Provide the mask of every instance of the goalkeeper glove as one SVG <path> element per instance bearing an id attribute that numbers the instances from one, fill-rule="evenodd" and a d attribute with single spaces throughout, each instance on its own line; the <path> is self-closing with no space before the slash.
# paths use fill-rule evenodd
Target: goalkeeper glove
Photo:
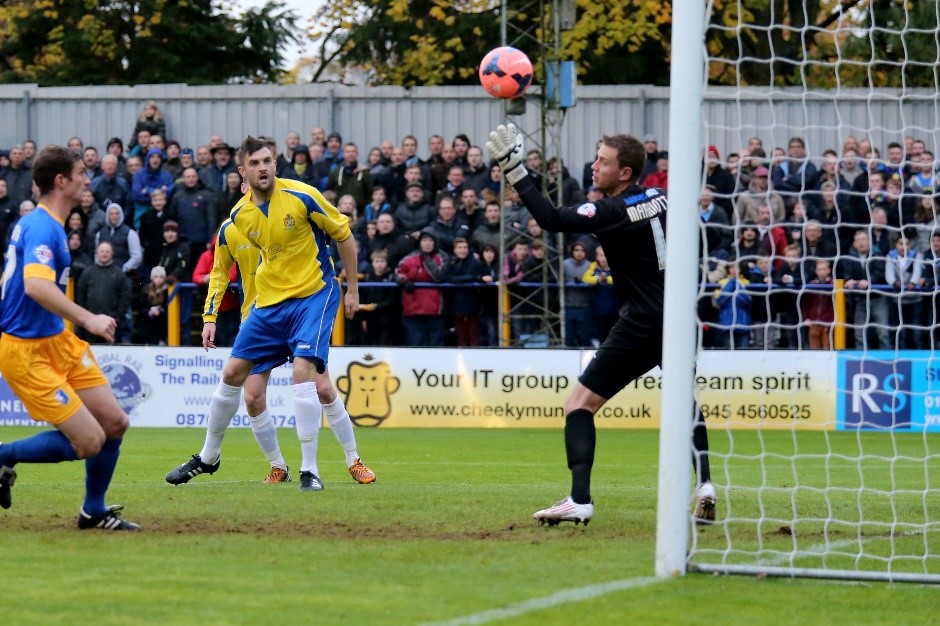
<path id="1" fill-rule="evenodd" d="M 522 136 L 513 124 L 500 125 L 490 133 L 490 138 L 486 145 L 491 156 L 497 162 L 510 184 L 514 185 L 524 178 L 528 173 L 525 167 L 522 163 L 524 146 Z"/>

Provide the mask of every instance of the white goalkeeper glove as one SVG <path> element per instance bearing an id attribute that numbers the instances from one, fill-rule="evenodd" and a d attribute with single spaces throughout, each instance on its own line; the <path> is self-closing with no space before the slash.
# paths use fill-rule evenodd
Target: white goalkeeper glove
<path id="1" fill-rule="evenodd" d="M 486 146 L 492 158 L 497 161 L 507 180 L 510 184 L 514 185 L 529 174 L 522 163 L 524 147 L 523 137 L 512 123 L 505 125 L 499 125 L 495 130 L 491 132 Z"/>

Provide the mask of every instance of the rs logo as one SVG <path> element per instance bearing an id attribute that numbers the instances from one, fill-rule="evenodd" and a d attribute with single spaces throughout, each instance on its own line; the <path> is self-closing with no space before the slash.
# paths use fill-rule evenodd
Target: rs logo
<path id="1" fill-rule="evenodd" d="M 844 361 L 846 389 L 842 392 L 847 396 L 845 400 L 845 427 L 882 428 L 910 427 L 911 415 L 911 397 L 912 365 L 908 360 L 884 361 L 873 359 L 849 360 Z"/>
<path id="2" fill-rule="evenodd" d="M 903 410 L 908 400 L 907 395 L 900 392 L 906 377 L 902 374 L 890 374 L 881 381 L 881 391 L 890 394 L 890 401 L 894 403 L 893 407 L 887 404 L 879 405 L 873 397 L 874 392 L 878 391 L 879 379 L 874 374 L 860 373 L 852 376 L 852 413 L 861 413 L 863 402 L 869 412 L 874 413 L 897 411 Z"/>

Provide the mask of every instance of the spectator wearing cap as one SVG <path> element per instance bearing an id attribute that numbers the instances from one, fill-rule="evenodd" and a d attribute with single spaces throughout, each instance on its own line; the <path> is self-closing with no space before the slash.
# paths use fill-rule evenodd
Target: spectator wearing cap
<path id="1" fill-rule="evenodd" d="M 132 184 L 132 191 L 134 202 L 134 208 L 132 216 L 133 229 L 139 230 L 141 216 L 151 208 L 151 193 L 158 188 L 167 195 L 168 200 L 172 200 L 174 189 L 173 177 L 162 167 L 167 156 L 160 150 L 152 147 L 147 153 L 145 161 L 142 168 L 134 174 Z"/>
<path id="2" fill-rule="evenodd" d="M 4 168 L 8 167 L 10 164 L 10 156 L 9 150 L 0 150 L 0 172 L 2 172 Z"/>
<path id="3" fill-rule="evenodd" d="M 166 151 L 167 159 L 163 167 L 170 173 L 174 180 L 180 176 L 182 169 L 182 165 L 180 160 L 180 156 L 182 148 L 180 144 L 177 140 L 168 140 L 166 146 Z"/>
<path id="4" fill-rule="evenodd" d="M 733 215 L 733 206 L 732 199 L 736 185 L 734 177 L 721 165 L 720 154 L 716 146 L 709 145 L 706 152 L 705 166 L 706 170 L 706 184 L 712 185 L 714 190 L 714 203 L 725 211 L 730 221 Z"/>
<path id="5" fill-rule="evenodd" d="M 738 239 L 732 244 L 732 248 L 729 257 L 736 258 L 746 263 L 756 263 L 756 259 L 760 254 L 760 247 L 759 232 L 757 226 L 752 222 L 746 222 L 735 227 L 738 234 Z"/>
<path id="6" fill-rule="evenodd" d="M 402 316 L 407 345 L 412 346 L 432 347 L 444 345 L 443 295 L 440 289 L 429 287 L 416 287 L 416 283 L 437 283 L 442 281 L 445 275 L 446 267 L 445 256 L 438 250 L 436 237 L 433 232 L 426 230 L 421 233 L 419 240 L 419 249 L 402 259 L 396 269 L 396 280 L 402 287 Z"/>
<path id="7" fill-rule="evenodd" d="M 199 173 L 200 178 L 208 189 L 214 192 L 221 193 L 225 191 L 227 173 L 237 170 L 234 160 L 234 149 L 226 143 L 222 143 L 211 148 L 210 151 L 212 158 L 212 162 Z"/>
<path id="8" fill-rule="evenodd" d="M 331 170 L 343 163 L 344 157 L 343 143 L 342 136 L 336 132 L 331 132 L 327 137 L 324 155 L 324 159 L 330 166 Z"/>
<path id="9" fill-rule="evenodd" d="M 103 208 L 114 202 L 122 206 L 133 206 L 133 199 L 131 187 L 125 177 L 120 174 L 118 157 L 109 152 L 101 159 L 101 174 L 92 179 L 90 188 L 98 205 Z"/>
<path id="10" fill-rule="evenodd" d="M 659 151 L 657 139 L 655 135 L 649 133 L 643 136 L 643 147 L 647 156 L 643 171 L 640 177 L 641 182 L 647 176 L 656 171 Z"/>
<path id="11" fill-rule="evenodd" d="M 750 222 L 757 222 L 758 208 L 763 204 L 770 206 L 775 223 L 781 223 L 787 218 L 783 199 L 781 195 L 769 189 L 769 171 L 764 165 L 753 170 L 748 189 L 742 192 L 735 198 L 733 219 L 735 223 Z"/>
<path id="12" fill-rule="evenodd" d="M 199 168 L 195 160 L 195 152 L 190 148 L 183 148 L 180 152 L 179 160 L 180 162 L 180 170 L 174 181 L 177 191 L 183 183 L 182 178 L 183 172 L 188 168 L 195 168 L 198 176 Z"/>
<path id="13" fill-rule="evenodd" d="M 668 152 L 662 151 L 657 154 L 656 169 L 651 173 L 642 179 L 642 186 L 650 188 L 660 188 L 664 190 L 668 190 Z"/>
<path id="14" fill-rule="evenodd" d="M 119 175 L 124 176 L 126 172 L 126 168 L 125 164 L 126 160 L 124 154 L 124 145 L 122 140 L 118 137 L 112 137 L 108 142 L 106 146 L 106 154 L 112 154 L 118 159 L 118 171 Z"/>
<path id="15" fill-rule="evenodd" d="M 179 223 L 173 220 L 169 220 L 164 223 L 163 230 L 164 243 L 159 265 L 166 269 L 168 284 L 187 283 L 191 282 L 193 269 L 190 247 L 187 242 L 181 239 L 179 235 Z M 179 290 L 180 306 L 180 319 L 181 345 L 190 345 L 190 320 L 193 304 L 193 288 L 183 288 Z"/>
<path id="16" fill-rule="evenodd" d="M 425 190 L 420 182 L 409 182 L 406 187 L 405 196 L 405 202 L 399 205 L 394 211 L 393 215 L 397 226 L 400 231 L 416 242 L 421 231 L 431 223 L 436 217 L 436 212 L 426 200 Z"/>
<path id="17" fill-rule="evenodd" d="M 308 146 L 304 144 L 298 144 L 294 149 L 291 161 L 280 173 L 280 177 L 287 179 L 296 180 L 315 187 L 320 187 L 320 180 L 319 171 L 310 161 L 310 154 Z"/>
<path id="18" fill-rule="evenodd" d="M 97 244 L 94 263 L 83 270 L 75 288 L 75 302 L 94 314 L 104 314 L 110 316 L 118 323 L 125 319 L 129 309 L 131 300 L 131 282 L 114 260 L 112 244 L 108 241 L 103 241 Z M 83 328 L 78 328 L 76 333 L 78 337 L 90 343 L 105 343 L 105 339 L 96 336 L 88 332 Z"/>

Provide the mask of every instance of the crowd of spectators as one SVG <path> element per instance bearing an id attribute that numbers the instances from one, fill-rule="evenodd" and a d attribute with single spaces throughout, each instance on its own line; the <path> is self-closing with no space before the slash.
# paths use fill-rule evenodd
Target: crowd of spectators
<path id="1" fill-rule="evenodd" d="M 785 150 L 777 147 L 767 154 L 760 138 L 752 137 L 745 148 L 722 158 L 717 146 L 709 146 L 705 154 L 699 212 L 702 229 L 702 293 L 699 308 L 705 346 L 766 349 L 777 347 L 827 349 L 833 345 L 836 294 L 833 288 L 836 280 L 844 281 L 847 346 L 859 349 L 931 349 L 936 346 L 938 324 L 936 287 L 940 264 L 940 224 L 937 220 L 938 198 L 938 163 L 923 141 L 912 136 L 885 146 L 885 157 L 870 141 L 847 137 L 840 149 L 825 149 L 819 157 L 808 155 L 803 138 L 791 137 Z"/>
<path id="2" fill-rule="evenodd" d="M 745 148 L 725 156 L 713 145 L 704 154 L 699 212 L 702 235 L 702 295 L 698 309 L 705 348 L 830 348 L 834 318 L 833 279 L 846 281 L 850 345 L 865 348 L 931 348 L 936 331 L 934 288 L 940 252 L 940 231 L 936 219 L 937 164 L 920 139 L 888 144 L 885 160 L 869 141 L 847 138 L 840 151 L 826 149 L 819 158 L 807 154 L 804 140 L 793 136 L 785 151 L 774 147 L 769 156 L 757 136 Z M 539 330 L 540 312 L 558 308 L 557 290 L 538 290 L 539 284 L 564 282 L 565 334 L 567 346 L 592 346 L 603 339 L 619 313 L 604 252 L 591 235 L 568 235 L 560 247 L 554 234 L 543 232 L 510 186 L 501 184 L 501 172 L 466 135 L 430 135 L 423 157 L 413 134 L 366 150 L 334 133 L 315 126 L 307 143 L 294 131 L 282 143 L 264 138 L 277 156 L 278 176 L 312 184 L 348 218 L 360 250 L 356 272 L 363 283 L 361 311 L 344 327 L 347 345 L 496 346 L 499 304 L 494 286 L 503 277 L 512 298 L 512 340 L 522 342 Z M 77 300 L 91 310 L 110 314 L 120 321 L 120 342 L 158 344 L 167 342 L 167 286 L 182 282 L 197 286 L 179 291 L 183 345 L 198 342 L 199 320 L 218 227 L 243 194 L 233 148 L 221 136 L 212 134 L 205 145 L 191 148 L 167 137 L 167 125 L 156 103 L 148 102 L 126 145 L 119 136 L 108 140 L 103 154 L 77 136 L 68 139 L 67 147 L 81 154 L 91 184 L 67 222 Z M 7 240 L 18 217 L 36 206 L 29 168 L 37 146 L 29 140 L 0 153 L 0 234 Z M 599 199 L 591 184 L 590 161 L 575 179 L 561 159 L 530 150 L 525 157 L 532 178 L 564 205 Z M 668 189 L 668 155 L 649 134 L 642 138 L 648 157 L 641 184 Z M 216 343 L 229 346 L 237 329 L 239 274 L 234 269 L 222 313 L 232 319 Z M 337 272 L 348 272 L 331 246 Z"/>

